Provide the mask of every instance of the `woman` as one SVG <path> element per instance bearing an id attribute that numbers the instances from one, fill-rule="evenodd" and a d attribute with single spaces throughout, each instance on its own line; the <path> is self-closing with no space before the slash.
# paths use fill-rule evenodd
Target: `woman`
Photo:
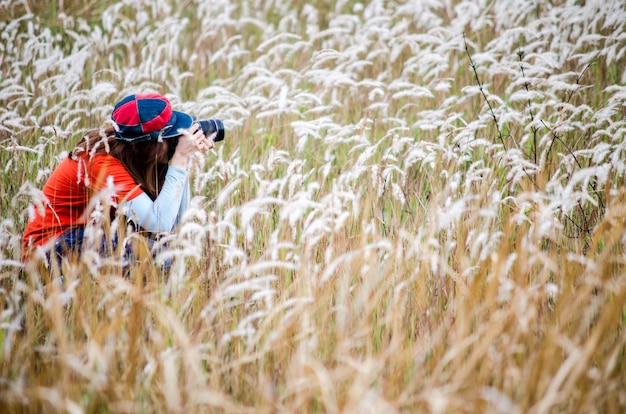
<path id="1" fill-rule="evenodd" d="M 59 259 L 69 250 L 79 252 L 86 237 L 85 229 L 101 210 L 100 206 L 112 206 L 111 217 L 115 216 L 116 210 L 134 224 L 135 229 L 140 228 L 149 232 L 171 232 L 189 204 L 189 192 L 188 169 L 190 157 L 197 152 L 205 153 L 215 145 L 206 136 L 190 115 L 172 110 L 171 103 L 163 96 L 155 94 L 138 94 L 128 96 L 118 103 L 112 112 L 113 127 L 89 132 L 66 159 L 54 170 L 43 188 L 44 202 L 34 208 L 35 213 L 26 227 L 23 238 L 25 257 L 30 256 L 39 246 L 49 251 L 53 246 Z M 106 237 L 102 244 L 109 243 Z"/>

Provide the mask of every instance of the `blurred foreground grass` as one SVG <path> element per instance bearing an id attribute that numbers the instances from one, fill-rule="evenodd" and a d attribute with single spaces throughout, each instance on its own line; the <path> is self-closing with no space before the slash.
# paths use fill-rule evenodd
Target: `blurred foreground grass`
<path id="1" fill-rule="evenodd" d="M 1 3 L 0 96 L 0 304 L 0 405 L 8 412 L 581 412 L 619 413 L 625 410 L 626 281 L 624 277 L 624 107 L 624 11 L 620 1 L 579 5 L 495 3 L 483 8 L 470 1 L 431 3 L 393 2 L 212 2 L 126 1 L 110 4 L 76 1 Z M 88 253 L 80 262 L 65 262 L 63 287 L 53 280 L 59 275 L 37 262 L 21 263 L 21 232 L 28 218 L 28 207 L 52 170 L 86 130 L 105 124 L 114 102 L 128 93 L 153 91 L 169 95 L 177 109 L 225 120 L 228 135 L 215 153 L 195 163 L 193 187 L 198 196 L 186 221 L 171 239 L 171 254 L 177 258 L 168 278 L 147 258 L 124 280 L 115 264 Z"/>

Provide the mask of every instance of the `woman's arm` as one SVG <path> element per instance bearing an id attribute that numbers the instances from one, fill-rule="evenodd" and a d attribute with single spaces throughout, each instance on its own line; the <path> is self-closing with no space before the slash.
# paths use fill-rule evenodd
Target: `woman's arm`
<path id="1" fill-rule="evenodd" d="M 182 219 L 185 213 L 189 207 L 190 203 L 191 196 L 190 195 L 190 181 L 191 180 L 187 179 L 184 188 L 183 192 L 183 196 L 181 200 L 181 204 L 179 208 L 178 217 L 178 223 Z"/>
<path id="2" fill-rule="evenodd" d="M 144 193 L 124 203 L 121 207 L 121 212 L 145 230 L 152 232 L 167 232 L 172 231 L 179 219 L 179 211 L 183 201 L 187 184 L 187 171 L 177 167 L 169 167 L 165 178 L 165 182 L 158 197 L 153 201 Z"/>
<path id="3" fill-rule="evenodd" d="M 125 203 L 122 207 L 122 213 L 133 220 L 145 230 L 153 232 L 171 232 L 189 206 L 190 194 L 189 183 L 187 170 L 191 156 L 196 152 L 205 153 L 213 147 L 214 143 L 206 138 L 204 134 L 197 124 L 193 124 L 189 131 L 185 131 L 180 137 L 166 175 L 165 182 L 157 198 L 153 201 L 144 193 Z"/>
<path id="4" fill-rule="evenodd" d="M 189 198 L 188 189 L 188 175 L 185 169 L 177 167 L 170 166 L 166 175 L 164 184 L 157 198 L 153 202 L 147 194 L 143 193 L 129 201 L 125 202 L 121 207 L 121 213 L 131 219 L 138 225 L 145 230 L 152 232 L 171 232 L 182 216 L 183 207 L 189 203 L 184 198 Z"/>

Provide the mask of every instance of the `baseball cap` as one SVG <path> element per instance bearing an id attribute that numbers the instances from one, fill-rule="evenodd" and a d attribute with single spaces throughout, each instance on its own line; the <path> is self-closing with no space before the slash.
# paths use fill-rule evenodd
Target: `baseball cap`
<path id="1" fill-rule="evenodd" d="M 157 94 L 134 94 L 126 97 L 116 104 L 111 116 L 116 126 L 115 131 L 116 138 L 131 143 L 137 143 L 147 141 L 157 141 L 161 138 L 166 139 L 181 135 L 179 130 L 191 127 L 193 120 L 192 116 L 182 112 L 173 111 L 169 100 L 164 96 Z"/>

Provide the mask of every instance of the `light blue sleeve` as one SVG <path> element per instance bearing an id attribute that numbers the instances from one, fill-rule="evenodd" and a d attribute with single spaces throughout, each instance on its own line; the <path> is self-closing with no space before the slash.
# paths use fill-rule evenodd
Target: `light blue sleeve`
<path id="1" fill-rule="evenodd" d="M 154 202 L 145 192 L 131 200 L 124 203 L 121 207 L 121 213 L 130 218 L 145 230 L 152 232 L 171 232 L 188 206 L 190 197 L 189 192 L 189 185 L 187 172 L 180 168 L 170 166 L 165 177 L 165 181 L 160 193 Z"/>
<path id="2" fill-rule="evenodd" d="M 177 222 L 179 222 L 182 218 L 185 212 L 186 212 L 190 205 L 190 184 L 189 179 L 186 179 L 186 181 L 183 192 L 183 196 L 181 202 L 181 204 L 179 210 Z"/>

